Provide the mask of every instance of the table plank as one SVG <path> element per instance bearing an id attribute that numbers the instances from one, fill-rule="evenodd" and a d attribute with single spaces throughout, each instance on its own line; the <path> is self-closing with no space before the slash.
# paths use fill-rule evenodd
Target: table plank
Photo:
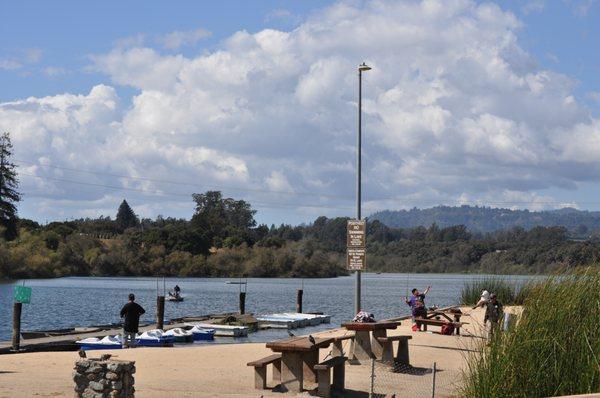
<path id="1" fill-rule="evenodd" d="M 348 330 L 361 331 L 371 331 L 385 329 L 396 329 L 401 322 L 380 322 L 368 323 L 350 322 L 352 323 L 347 323 L 340 325 Z"/>
<path id="2" fill-rule="evenodd" d="M 287 351 L 300 352 L 310 351 L 312 350 L 329 346 L 334 340 L 333 338 L 325 338 L 315 337 L 315 342 L 314 346 L 309 340 L 308 337 L 297 337 L 289 339 L 267 342 L 266 347 L 274 351 L 279 352 Z"/>

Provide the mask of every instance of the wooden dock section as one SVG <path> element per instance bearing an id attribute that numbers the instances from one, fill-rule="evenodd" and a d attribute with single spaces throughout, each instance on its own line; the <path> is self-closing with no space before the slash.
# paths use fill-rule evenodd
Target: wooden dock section
<path id="1" fill-rule="evenodd" d="M 94 337 L 101 338 L 107 336 L 122 334 L 123 330 L 121 326 L 101 326 L 103 327 L 79 328 L 74 328 L 73 333 L 44 337 L 21 339 L 21 348 L 19 352 L 65 351 L 76 351 L 79 347 L 75 342 L 82 339 Z M 165 322 L 164 329 L 167 330 L 175 328 L 189 328 L 190 322 L 213 324 L 244 326 L 248 328 L 248 331 L 256 331 L 258 328 L 258 323 L 254 317 L 250 314 L 243 315 L 232 313 L 225 314 L 213 314 L 178 318 Z M 11 341 L 0 341 L 0 355 L 13 353 Z M 151 324 L 141 325 L 139 329 L 140 334 L 149 330 L 156 329 L 156 324 Z M 58 330 L 59 333 L 65 333 L 66 329 Z M 47 334 L 53 331 L 46 331 Z"/>

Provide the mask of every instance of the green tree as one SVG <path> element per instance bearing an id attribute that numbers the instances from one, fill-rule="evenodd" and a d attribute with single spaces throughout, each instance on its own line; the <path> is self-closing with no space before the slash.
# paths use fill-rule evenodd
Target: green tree
<path id="1" fill-rule="evenodd" d="M 120 205 L 117 213 L 116 220 L 117 227 L 122 231 L 128 228 L 134 227 L 139 225 L 139 220 L 138 218 L 125 199 L 124 199 Z"/>
<path id="2" fill-rule="evenodd" d="M 3 228 L 4 238 L 7 240 L 13 240 L 17 235 L 17 214 L 16 203 L 21 200 L 21 194 L 17 191 L 19 184 L 16 171 L 16 166 L 10 160 L 12 153 L 12 145 L 9 133 L 5 132 L 0 137 L 0 224 Z"/>
<path id="3" fill-rule="evenodd" d="M 243 200 L 235 200 L 231 198 L 223 198 L 220 191 L 208 191 L 204 194 L 193 194 L 192 197 L 196 204 L 195 213 L 191 221 L 193 226 L 200 229 L 204 232 L 211 243 L 215 246 L 222 246 L 218 242 L 223 242 L 227 237 L 237 237 L 235 240 L 250 238 L 249 230 L 257 224 L 254 218 L 255 210 L 252 210 L 251 205 Z"/>

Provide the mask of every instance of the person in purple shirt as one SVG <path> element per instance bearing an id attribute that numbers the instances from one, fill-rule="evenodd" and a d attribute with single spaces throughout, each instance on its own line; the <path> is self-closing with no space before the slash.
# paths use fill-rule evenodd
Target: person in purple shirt
<path id="1" fill-rule="evenodd" d="M 417 288 L 412 289 L 412 295 L 410 298 L 406 297 L 405 300 L 406 304 L 410 306 L 412 315 L 413 323 L 415 323 L 415 318 L 424 318 L 427 314 L 427 310 L 424 301 L 426 296 L 432 286 L 428 286 L 422 294 Z"/>

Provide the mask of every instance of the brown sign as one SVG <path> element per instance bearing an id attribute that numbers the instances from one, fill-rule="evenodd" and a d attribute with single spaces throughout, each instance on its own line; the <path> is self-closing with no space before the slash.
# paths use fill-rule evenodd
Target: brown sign
<path id="1" fill-rule="evenodd" d="M 365 248 L 366 225 L 364 220 L 347 220 L 347 248 Z"/>
<path id="2" fill-rule="evenodd" d="M 366 250 L 363 248 L 358 249 L 348 248 L 347 251 L 347 268 L 350 270 L 364 270 L 366 267 Z"/>

